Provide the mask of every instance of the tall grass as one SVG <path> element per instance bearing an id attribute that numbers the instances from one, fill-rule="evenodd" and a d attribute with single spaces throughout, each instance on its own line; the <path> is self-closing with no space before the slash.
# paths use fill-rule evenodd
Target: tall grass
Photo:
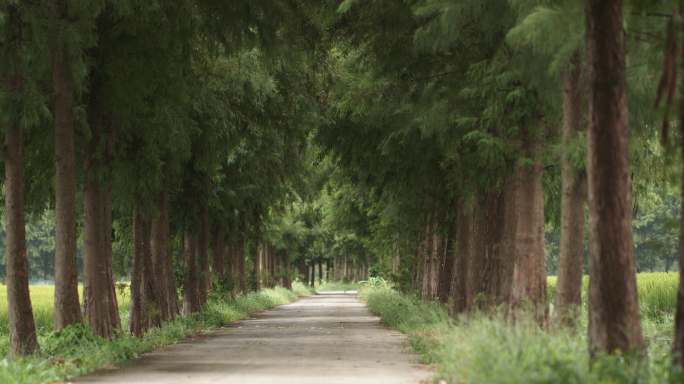
<path id="1" fill-rule="evenodd" d="M 562 329 L 543 330 L 530 318 L 518 318 L 515 323 L 509 322 L 501 310 L 486 314 L 478 313 L 452 318 L 448 317 L 446 309 L 436 303 L 423 304 L 417 299 L 378 285 L 362 287 L 358 295 L 373 312 L 381 316 L 381 322 L 407 334 L 407 342 L 413 351 L 422 354 L 423 361 L 437 364 L 437 370 L 434 380 L 450 383 L 651 383 L 682 382 L 684 378 L 678 368 L 671 365 L 671 349 L 673 330 L 673 316 L 678 274 L 656 274 L 640 274 L 637 279 L 644 335 L 647 342 L 648 364 L 640 364 L 623 356 L 600 356 L 594 360 L 590 359 L 585 330 L 573 332 Z M 555 289 L 555 278 L 549 278 L 550 293 Z M 585 276 L 583 298 L 589 281 Z M 586 324 L 586 305 L 581 324 Z"/>

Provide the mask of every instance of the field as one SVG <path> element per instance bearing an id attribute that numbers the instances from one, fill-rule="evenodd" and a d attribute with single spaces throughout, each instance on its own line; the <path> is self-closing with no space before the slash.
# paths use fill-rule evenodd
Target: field
<path id="1" fill-rule="evenodd" d="M 54 330 L 54 286 L 47 286 L 42 285 L 38 286 L 30 286 L 29 288 L 36 326 L 37 330 L 39 334 L 45 334 Z M 0 336 L 8 333 L 7 292 L 7 287 L 4 285 L 0 285 Z M 124 292 L 117 292 L 117 298 L 120 314 L 124 328 L 127 323 L 130 298 L 127 288 Z M 82 297 L 82 291 L 83 287 L 79 284 L 79 297 Z"/>
<path id="2" fill-rule="evenodd" d="M 637 274 L 637 288 L 640 307 L 642 315 L 651 318 L 658 318 L 666 314 L 674 314 L 679 280 L 679 274 L 674 272 L 665 273 L 663 272 L 645 273 Z M 556 284 L 557 277 L 548 277 L 549 289 L 549 293 L 552 300 Z M 588 275 L 583 277 L 583 302 L 586 306 L 586 294 L 588 289 L 589 279 Z"/>

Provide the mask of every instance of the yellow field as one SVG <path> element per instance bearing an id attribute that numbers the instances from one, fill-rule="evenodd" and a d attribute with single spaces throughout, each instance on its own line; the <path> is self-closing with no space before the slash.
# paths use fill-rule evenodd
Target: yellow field
<path id="1" fill-rule="evenodd" d="M 39 332 L 51 332 L 54 328 L 54 286 L 31 286 L 29 287 L 36 326 Z M 0 334 L 6 334 L 8 325 L 7 300 L 7 289 L 5 285 L 0 285 Z M 117 298 L 120 311 L 128 312 L 130 297 L 127 291 L 123 293 L 117 291 Z M 82 285 L 79 285 L 79 296 L 82 300 Z"/>
<path id="2" fill-rule="evenodd" d="M 642 315 L 653 317 L 662 312 L 673 314 L 675 310 L 679 279 L 679 273 L 673 272 L 658 272 L 654 273 L 643 273 L 637 274 L 637 289 Z M 556 285 L 557 277 L 553 276 L 547 278 L 549 285 L 549 291 L 552 295 Z M 588 287 L 589 277 L 585 275 L 583 278 L 583 300 L 585 300 Z"/>

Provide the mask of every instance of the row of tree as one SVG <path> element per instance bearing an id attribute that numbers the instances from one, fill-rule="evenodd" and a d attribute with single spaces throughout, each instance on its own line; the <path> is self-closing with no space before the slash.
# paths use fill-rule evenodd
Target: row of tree
<path id="1" fill-rule="evenodd" d="M 329 214 L 328 227 L 335 230 L 329 251 L 369 257 L 408 291 L 418 291 L 424 301 L 438 300 L 448 306 L 452 314 L 502 306 L 513 320 L 521 310 L 531 308 L 540 325 L 576 326 L 582 309 L 581 290 L 586 245 L 590 278 L 588 339 L 591 353 L 644 350 L 636 288 L 635 242 L 642 252 L 662 253 L 666 266 L 672 265 L 672 253 L 682 251 L 671 231 L 680 229 L 639 208 L 650 201 L 652 190 L 678 188 L 682 167 L 678 143 L 684 135 L 669 126 L 677 126 L 680 95 L 677 84 L 683 27 L 679 3 L 664 1 L 528 1 L 524 0 L 456 1 L 419 0 L 406 2 L 345 0 L 339 5 L 333 31 L 338 42 L 327 119 L 312 136 L 319 152 L 319 163 L 330 184 L 324 200 Z M 560 230 L 553 320 L 549 316 L 546 275 L 545 228 L 551 226 Z M 676 340 L 684 340 L 684 295 L 676 322 Z M 669 238 L 650 239 L 643 229 L 658 224 Z M 674 356 L 681 356 L 683 342 L 676 342 Z M 674 219 L 680 212 L 667 212 Z"/>
<path id="2" fill-rule="evenodd" d="M 514 319 L 522 308 L 532 308 L 541 327 L 550 325 L 546 288 L 545 225 L 560 228 L 554 323 L 576 325 L 581 305 L 581 283 L 586 235 L 590 278 L 589 342 L 592 353 L 644 349 L 637 304 L 632 219 L 648 192 L 680 178 L 679 132 L 668 128 L 677 121 L 679 50 L 683 30 L 679 3 L 667 1 L 588 1 L 470 0 L 231 2 L 208 0 L 148 2 L 112 0 L 94 4 L 76 1 L 33 2 L 6 0 L 2 58 L 6 76 L 3 85 L 6 251 L 12 351 L 29 353 L 37 348 L 28 292 L 24 216 L 55 210 L 55 328 L 86 319 L 96 333 L 110 338 L 121 328 L 114 291 L 114 250 L 131 254 L 131 315 L 128 330 L 136 334 L 165 320 L 198 311 L 214 281 L 237 280 L 236 291 L 247 292 L 247 254 L 252 254 L 252 286 L 289 284 L 298 272 L 310 282 L 323 276 L 323 259 L 332 260 L 332 273 L 365 278 L 372 269 L 391 271 L 398 286 L 419 290 L 422 299 L 445 302 L 454 314 L 499 305 Z M 83 236 L 84 302 L 80 308 L 77 291 L 76 236 Z M 676 353 L 684 349 L 684 300 L 677 316 Z M 143 322 L 142 311 L 160 314 Z"/>
<path id="3" fill-rule="evenodd" d="M 115 277 L 130 275 L 131 307 L 127 331 L 140 336 L 145 329 L 180 315 L 199 311 L 215 279 L 225 286 L 237 285 L 228 291 L 247 293 L 246 256 L 250 246 L 261 242 L 264 221 L 281 211 L 298 195 L 307 194 L 302 164 L 307 144 L 307 133 L 315 123 L 319 103 L 316 92 L 323 77 L 310 75 L 311 67 L 320 60 L 307 40 L 313 32 L 306 3 L 195 1 L 3 1 L 2 46 L 2 105 L 6 262 L 11 351 L 30 354 L 38 349 L 28 286 L 26 218 L 37 224 L 46 212 L 54 212 L 55 329 L 86 321 L 97 335 L 114 338 L 122 330 L 115 290 Z M 77 238 L 83 242 L 83 298 L 78 296 Z"/>

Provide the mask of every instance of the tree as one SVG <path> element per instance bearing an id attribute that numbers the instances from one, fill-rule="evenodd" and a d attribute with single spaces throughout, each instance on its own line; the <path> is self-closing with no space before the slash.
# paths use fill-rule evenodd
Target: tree
<path id="1" fill-rule="evenodd" d="M 631 196 L 629 160 L 629 138 L 625 68 L 625 57 L 622 24 L 622 4 L 621 0 L 603 1 L 589 0 L 586 13 L 586 28 L 588 95 L 589 102 L 587 144 L 588 157 L 587 166 L 589 193 L 589 272 L 591 276 L 589 290 L 589 319 L 588 332 L 591 353 L 637 350 L 643 350 L 644 343 L 638 310 L 631 219 Z"/>

